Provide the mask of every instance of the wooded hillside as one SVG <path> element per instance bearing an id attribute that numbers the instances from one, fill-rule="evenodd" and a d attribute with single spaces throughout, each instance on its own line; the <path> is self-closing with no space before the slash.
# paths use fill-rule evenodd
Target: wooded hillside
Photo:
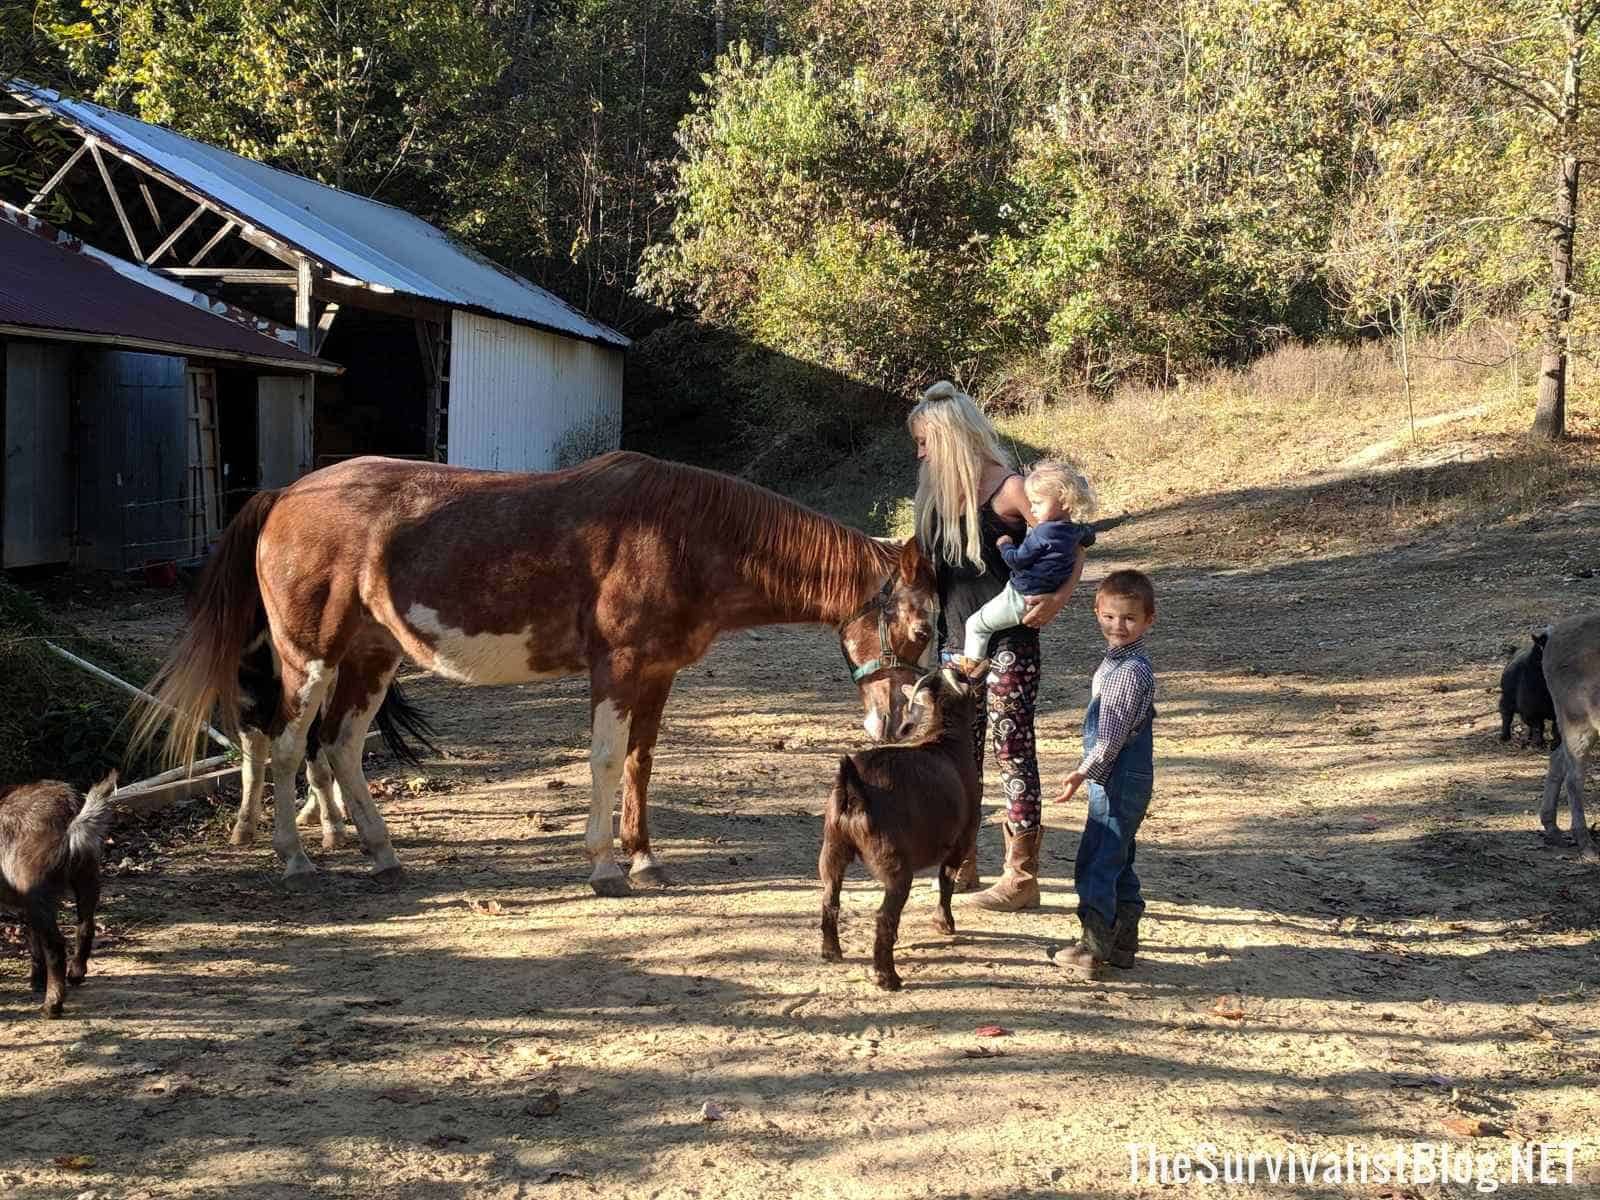
<path id="1" fill-rule="evenodd" d="M 1025 400 L 1109 387 L 1127 377 L 1166 385 L 1211 363 L 1238 363 L 1284 340 L 1381 334 L 1398 346 L 1490 316 L 1519 318 L 1505 356 L 1541 363 L 1537 432 L 1562 433 L 1566 355 L 1591 345 L 1594 256 L 1584 230 L 1583 163 L 1594 155 L 1597 116 L 1582 77 L 1599 3 L 1574 0 L 1324 0 L 1195 0 L 1181 5 L 1080 0 L 555 0 L 39 0 L 0 11 L 0 66 L 236 150 L 414 210 L 641 340 L 634 379 L 681 404 L 687 387 L 764 435 L 835 416 L 866 392 L 901 394 L 948 374 L 989 396 Z M 27 125 L 8 130 L 0 170 L 28 172 Z M 700 318 L 691 331 L 663 321 L 669 315 Z"/>

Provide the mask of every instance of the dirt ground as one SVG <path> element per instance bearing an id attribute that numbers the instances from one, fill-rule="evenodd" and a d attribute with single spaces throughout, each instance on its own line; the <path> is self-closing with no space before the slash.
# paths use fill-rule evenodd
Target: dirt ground
<path id="1" fill-rule="evenodd" d="M 1068 978 L 1048 956 L 1075 931 L 1071 869 L 1082 806 L 1049 808 L 1043 910 L 1007 916 L 958 910 L 955 938 L 933 932 L 930 884 L 919 885 L 902 926 L 900 994 L 879 993 L 864 976 L 878 891 L 857 869 L 845 893 L 845 965 L 820 962 L 814 867 L 827 782 L 840 750 L 860 744 L 859 712 L 827 630 L 786 628 L 730 637 L 678 680 L 657 757 L 651 825 L 676 886 L 612 901 L 591 896 L 581 849 L 588 775 L 583 683 L 472 691 L 420 679 L 413 689 L 449 752 L 419 775 L 377 758 L 369 765 L 408 877 L 392 891 L 371 882 L 360 850 L 310 851 L 324 871 L 309 895 L 285 892 L 265 835 L 249 850 L 225 845 L 226 810 L 195 800 L 149 832 L 123 828 L 109 854 L 101 949 L 60 1023 L 38 1020 L 21 958 L 0 959 L 0 1193 L 16 1197 L 671 1197 L 1150 1196 L 1176 1187 L 1130 1176 L 1130 1142 L 1175 1155 L 1207 1142 L 1221 1151 L 1384 1154 L 1417 1141 L 1470 1150 L 1502 1180 L 1529 1143 L 1575 1143 L 1573 1184 L 1502 1185 L 1500 1195 L 1600 1195 L 1600 869 L 1541 843 L 1534 814 L 1546 756 L 1497 739 L 1494 686 L 1507 650 L 1537 624 L 1600 602 L 1600 504 L 1579 504 L 1510 526 L 1432 531 L 1422 540 L 1345 556 L 1206 565 L 1201 529 L 1225 530 L 1261 496 L 1241 492 L 1111 520 L 1085 582 L 1124 562 L 1151 567 L 1159 583 L 1157 791 L 1138 856 L 1150 904 L 1140 966 L 1091 984 Z M 1046 635 L 1039 747 L 1048 778 L 1069 769 L 1098 646 L 1085 589 Z M 1418 1197 L 1480 1195 L 1479 1185 L 1336 1180 L 1272 1185 L 1262 1164 L 1252 1194 Z M 173 608 L 142 593 L 105 612 L 99 632 L 156 643 L 172 628 Z M 988 825 L 980 843 L 985 878 L 998 870 L 1000 831 Z"/>

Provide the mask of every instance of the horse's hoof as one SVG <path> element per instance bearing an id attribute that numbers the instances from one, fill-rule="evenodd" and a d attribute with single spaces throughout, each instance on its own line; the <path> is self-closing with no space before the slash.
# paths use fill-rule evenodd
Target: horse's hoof
<path id="1" fill-rule="evenodd" d="M 1589 863 L 1600 863 L 1600 851 L 1592 844 L 1587 844 L 1580 852 L 1580 860 Z"/>
<path id="2" fill-rule="evenodd" d="M 602 897 L 622 897 L 630 894 L 628 880 L 614 864 L 607 864 L 605 868 L 597 868 L 595 873 L 590 878 L 590 885 L 595 894 Z"/>
<path id="3" fill-rule="evenodd" d="M 404 869 L 402 865 L 396 865 L 374 872 L 373 879 L 380 884 L 392 886 L 401 882 L 404 878 Z"/>
<path id="4" fill-rule="evenodd" d="M 633 869 L 628 876 L 628 883 L 637 889 L 652 889 L 670 886 L 672 881 L 665 868 L 658 864 L 653 863 L 641 868 Z"/>
<path id="5" fill-rule="evenodd" d="M 48 1020 L 60 1019 L 63 1014 L 63 1005 L 59 1002 L 52 1005 L 47 1005 L 43 1008 L 42 1013 L 43 1017 Z"/>
<path id="6" fill-rule="evenodd" d="M 873 974 L 873 982 L 878 988 L 888 991 L 898 991 L 902 989 L 902 981 L 897 973 L 884 972 L 875 970 Z"/>
<path id="7" fill-rule="evenodd" d="M 318 884 L 318 873 L 314 867 L 310 869 L 285 874 L 283 882 L 286 889 L 296 892 L 307 892 L 313 890 Z"/>
<path id="8" fill-rule="evenodd" d="M 343 839 L 338 833 L 325 831 L 322 836 L 321 841 L 322 848 L 327 851 L 333 851 L 339 849 L 343 844 Z"/>
<path id="9" fill-rule="evenodd" d="M 229 835 L 229 844 L 236 847 L 248 846 L 254 842 L 255 832 L 253 828 L 243 827 L 235 827 Z"/>

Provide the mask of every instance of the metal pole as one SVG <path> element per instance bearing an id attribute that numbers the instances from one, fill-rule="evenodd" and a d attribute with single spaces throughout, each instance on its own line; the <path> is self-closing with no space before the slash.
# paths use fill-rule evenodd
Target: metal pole
<path id="1" fill-rule="evenodd" d="M 43 645 L 54 654 L 106 682 L 161 709 L 172 712 L 173 708 L 145 692 L 47 640 L 43 640 Z M 230 750 L 236 749 L 234 743 L 208 723 L 202 722 L 202 727 L 215 742 Z"/>

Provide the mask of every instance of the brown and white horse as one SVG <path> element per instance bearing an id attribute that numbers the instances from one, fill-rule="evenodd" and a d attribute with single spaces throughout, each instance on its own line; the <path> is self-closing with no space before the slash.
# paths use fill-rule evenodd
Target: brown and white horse
<path id="1" fill-rule="evenodd" d="M 472 684 L 510 684 L 587 672 L 590 678 L 592 795 L 585 842 L 597 894 L 623 894 L 628 881 L 613 859 L 612 812 L 619 780 L 625 782 L 621 839 L 635 885 L 652 886 L 666 880 L 648 845 L 647 790 L 661 714 L 677 671 L 702 657 L 720 632 L 771 623 L 835 624 L 874 738 L 896 727 L 900 693 L 930 646 L 936 596 L 933 569 L 914 544 L 887 545 L 763 489 L 716 472 L 615 452 L 568 470 L 546 474 L 502 473 L 379 458 L 354 459 L 311 473 L 282 491 L 257 494 L 231 523 L 201 580 L 192 623 L 150 687 L 177 715 L 169 747 L 192 756 L 199 724 L 215 706 L 237 728 L 240 660 L 259 637 L 269 639 L 281 685 L 281 729 L 270 745 L 275 795 L 292 798 L 310 722 L 321 712 L 321 736 L 340 794 L 381 879 L 398 877 L 400 866 L 361 771 L 366 730 L 404 656 L 441 677 Z M 273 843 L 291 881 L 315 870 L 299 844 L 293 802 L 276 803 Z M 151 738 L 167 715 L 147 707 L 135 737 Z"/>

